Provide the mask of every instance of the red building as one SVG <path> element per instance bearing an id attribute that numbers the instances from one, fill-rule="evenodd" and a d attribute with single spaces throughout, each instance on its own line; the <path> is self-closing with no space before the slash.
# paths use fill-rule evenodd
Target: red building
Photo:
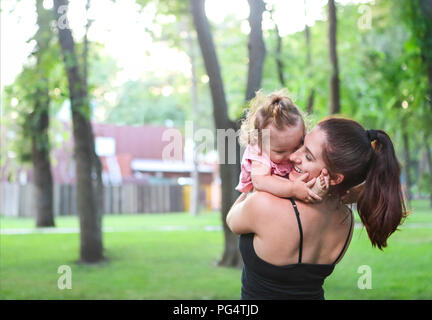
<path id="1" fill-rule="evenodd" d="M 166 130 L 173 129 L 162 126 L 119 126 L 107 124 L 94 124 L 93 128 L 96 144 L 96 150 L 101 159 L 106 179 L 114 183 L 118 183 L 121 176 L 121 182 L 129 181 L 141 182 L 163 180 L 169 180 L 176 181 L 182 177 L 189 177 L 193 169 L 193 164 L 184 161 L 184 154 L 183 150 L 184 138 L 181 138 L 181 155 L 180 159 L 171 161 L 163 160 L 163 150 L 172 141 L 163 141 L 163 135 Z M 197 167 L 200 173 L 200 183 L 208 185 L 213 181 L 214 165 L 206 165 L 202 164 Z"/>
<path id="2" fill-rule="evenodd" d="M 189 210 L 191 174 L 194 168 L 190 158 L 190 151 L 184 151 L 185 140 L 178 130 L 161 126 L 121 126 L 92 123 L 95 140 L 95 148 L 103 166 L 104 196 L 104 213 L 176 212 Z M 63 123 L 65 132 L 69 132 L 69 139 L 62 141 L 63 133 L 58 133 L 53 143 L 62 146 L 53 148 L 51 154 L 51 167 L 54 185 L 54 215 L 77 214 L 75 198 L 76 190 L 76 172 L 73 149 L 73 135 L 69 123 Z M 34 201 L 32 184 L 33 178 L 32 167 L 19 165 L 13 157 L 8 157 L 4 166 L 0 169 L 2 185 L 0 187 L 0 214 L 15 216 L 32 216 L 34 212 Z M 218 164 L 200 164 L 198 168 L 200 184 L 199 201 L 201 208 L 219 210 L 221 202 L 220 180 L 218 176 Z M 164 133 L 174 131 L 176 138 L 176 160 L 163 160 L 164 148 L 174 143 L 172 139 L 164 139 Z M 3 183 L 8 181 L 17 183 Z"/>
<path id="3" fill-rule="evenodd" d="M 180 159 L 173 161 L 166 161 L 162 160 L 163 150 L 171 141 L 163 141 L 163 133 L 170 128 L 162 126 L 147 125 L 143 126 L 120 126 L 109 124 L 92 123 L 95 140 L 96 151 L 102 161 L 104 182 L 108 184 L 120 184 L 125 182 L 146 183 L 156 183 L 162 181 L 171 181 L 177 183 L 179 178 L 188 178 L 193 169 L 192 163 L 185 162 L 183 148 Z M 73 154 L 73 135 L 69 123 L 64 123 L 65 130 L 70 132 L 70 139 L 62 144 L 61 148 L 55 148 L 52 152 L 52 171 L 54 183 L 63 184 L 72 184 L 76 183 L 75 164 Z M 210 185 L 217 177 L 217 164 L 200 164 L 198 168 L 200 173 L 200 184 Z M 22 183 L 32 182 L 32 169 L 19 168 L 14 174 L 18 175 L 18 180 Z M 10 162 L 1 168 L 1 181 L 8 180 L 7 172 L 11 170 Z M 184 146 L 184 136 L 181 142 Z"/>

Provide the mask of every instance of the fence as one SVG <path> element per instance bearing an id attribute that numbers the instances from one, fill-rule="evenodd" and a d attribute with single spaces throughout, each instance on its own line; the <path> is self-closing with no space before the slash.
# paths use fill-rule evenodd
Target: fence
<path id="1" fill-rule="evenodd" d="M 104 208 L 103 212 L 107 214 L 132 213 L 178 212 L 184 211 L 187 206 L 185 202 L 183 186 L 170 184 L 151 185 L 129 184 L 124 184 L 117 186 L 104 186 Z M 0 187 L 0 213 L 6 216 L 25 217 L 33 217 L 35 214 L 35 207 L 34 186 L 31 184 L 22 185 L 18 184 L 2 183 Z M 54 215 L 77 215 L 76 200 L 76 185 L 63 185 L 55 184 L 53 204 Z M 208 201 L 206 194 L 206 190 L 201 190 L 200 203 L 205 205 Z"/>

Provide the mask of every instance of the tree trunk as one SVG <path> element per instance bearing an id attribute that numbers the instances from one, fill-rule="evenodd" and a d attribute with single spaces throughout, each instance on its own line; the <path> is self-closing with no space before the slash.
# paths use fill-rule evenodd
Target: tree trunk
<path id="1" fill-rule="evenodd" d="M 432 157 L 430 147 L 428 143 L 428 139 L 426 138 L 425 137 L 425 142 L 426 142 L 425 146 L 426 152 L 426 157 L 429 169 L 430 184 L 432 187 Z M 429 192 L 430 204 L 431 209 L 432 207 L 432 190 L 430 190 Z"/>
<path id="2" fill-rule="evenodd" d="M 315 89 L 313 88 L 311 88 L 309 94 L 307 101 L 307 107 L 306 112 L 307 110 L 307 114 L 311 114 L 313 113 L 313 109 L 315 94 Z"/>
<path id="3" fill-rule="evenodd" d="M 282 59 L 282 38 L 280 35 L 279 30 L 277 25 L 275 23 L 275 32 L 277 36 L 276 58 L 276 62 L 278 78 L 280 83 L 282 87 L 286 87 L 285 79 L 283 69 L 284 71 L 284 67 Z"/>
<path id="4" fill-rule="evenodd" d="M 35 39 L 37 44 L 36 61 L 36 67 L 38 79 L 38 85 L 34 97 L 34 109 L 30 116 L 29 120 L 31 127 L 30 135 L 31 137 L 31 155 L 33 164 L 36 205 L 36 227 L 50 227 L 54 226 L 53 197 L 53 183 L 50 160 L 50 145 L 48 133 L 49 123 L 49 102 L 48 71 L 43 65 L 43 57 L 49 45 L 50 40 L 52 36 L 50 25 L 52 18 L 48 11 L 44 9 L 42 0 L 37 0 L 36 4 L 37 8 L 37 23 L 39 27 L 35 35 Z"/>
<path id="5" fill-rule="evenodd" d="M 331 73 L 330 82 L 330 113 L 333 114 L 340 113 L 340 103 L 339 72 L 337 50 L 337 21 L 335 1 L 333 0 L 328 0 L 329 14 L 329 56 L 332 69 Z"/>
<path id="6" fill-rule="evenodd" d="M 83 50 L 82 54 L 83 60 L 83 74 L 82 78 L 84 90 L 88 93 L 88 82 L 87 84 L 88 76 L 88 54 L 89 50 L 88 37 L 88 31 L 90 27 L 91 23 L 87 16 L 87 22 L 86 22 L 84 38 L 83 43 Z M 87 0 L 86 5 L 86 15 L 88 15 L 88 11 L 90 7 L 90 0 Z"/>
<path id="7" fill-rule="evenodd" d="M 411 186 L 410 165 L 409 144 L 408 138 L 408 134 L 405 132 L 402 133 L 403 137 L 404 157 L 404 161 L 405 181 L 406 197 L 408 202 L 412 201 Z"/>
<path id="8" fill-rule="evenodd" d="M 282 38 L 280 34 L 278 26 L 276 22 L 273 18 L 273 9 L 272 9 L 268 12 L 270 12 L 270 19 L 273 21 L 274 25 L 274 29 L 276 37 L 277 44 L 276 45 L 276 54 L 275 58 L 276 64 L 276 69 L 278 76 L 279 82 L 283 88 L 284 87 L 286 86 L 284 76 L 284 67 L 281 54 L 282 54 Z"/>
<path id="9" fill-rule="evenodd" d="M 423 18 L 424 29 L 423 38 L 421 42 L 422 59 L 426 67 L 426 71 L 429 82 L 430 90 L 431 95 L 432 93 L 432 54 L 431 56 L 432 48 L 432 0 L 420 0 L 420 7 Z"/>
<path id="10" fill-rule="evenodd" d="M 312 67 L 311 54 L 310 33 L 310 29 L 307 23 L 307 17 L 306 0 L 304 0 L 305 23 L 305 30 L 306 52 L 306 63 L 307 77 L 310 78 L 312 77 Z M 315 90 L 312 86 L 309 90 L 309 94 L 307 100 L 307 105 L 306 110 L 308 114 L 312 114 L 313 110 L 314 98 L 315 94 Z"/>
<path id="11" fill-rule="evenodd" d="M 432 0 L 420 0 L 420 5 L 421 13 L 423 16 L 422 22 L 423 26 L 423 36 L 421 40 L 421 45 L 420 45 L 422 61 L 425 66 L 427 76 L 429 84 L 429 96 L 432 97 L 432 39 Z M 432 158 L 430 148 L 428 141 L 427 136 L 425 136 L 426 148 L 426 155 L 428 163 L 429 169 L 430 179 L 432 180 Z M 432 209 L 432 189 L 430 192 L 430 206 Z M 432 104 L 429 98 L 428 104 L 432 108 Z"/>
<path id="12" fill-rule="evenodd" d="M 249 22 L 251 30 L 249 36 L 248 46 L 249 52 L 249 56 L 248 73 L 246 95 L 246 101 L 248 101 L 254 97 L 256 92 L 261 88 L 261 83 L 263 66 L 266 53 L 265 45 L 263 40 L 262 27 L 262 15 L 265 9 L 265 3 L 261 0 L 248 0 L 250 8 Z"/>
<path id="13" fill-rule="evenodd" d="M 219 129 L 227 130 L 231 129 L 236 131 L 239 126 L 228 118 L 228 110 L 219 63 L 213 41 L 209 23 L 205 13 L 204 0 L 191 0 L 191 9 L 201 51 L 205 66 L 209 79 L 215 125 L 215 128 Z M 238 248 L 238 237 L 231 232 L 226 223 L 226 217 L 229 210 L 239 194 L 235 189 L 240 172 L 240 149 L 236 140 L 236 164 L 220 163 L 220 170 L 222 185 L 222 210 L 221 214 L 225 243 L 224 253 L 219 265 L 224 266 L 242 266 L 242 260 Z M 218 143 L 218 152 L 223 157 L 234 150 L 228 150 L 229 144 L 225 142 L 223 150 L 220 143 Z"/>
<path id="14" fill-rule="evenodd" d="M 49 121 L 48 107 L 49 105 L 48 90 L 38 89 L 36 93 L 37 98 L 35 101 L 35 111 L 29 116 L 37 123 L 33 123 L 31 142 L 32 147 L 31 154 L 33 164 L 36 208 L 36 227 L 51 227 L 55 226 L 54 222 L 53 201 L 53 183 L 50 160 L 50 149 L 48 133 Z"/>
<path id="15" fill-rule="evenodd" d="M 80 253 L 81 261 L 88 263 L 94 263 L 103 260 L 101 208 L 98 207 L 100 197 L 99 190 L 97 186 L 98 175 L 97 170 L 101 170 L 97 166 L 94 160 L 94 138 L 90 121 L 90 110 L 88 102 L 87 93 L 83 85 L 83 80 L 79 70 L 78 62 L 73 37 L 70 29 L 58 26 L 59 38 L 67 75 L 71 106 L 73 126 L 74 146 L 74 153 L 76 164 L 77 186 L 77 204 L 80 220 L 80 238 L 81 242 Z M 65 8 L 67 8 L 67 0 L 54 0 L 54 6 L 55 14 L 57 21 L 64 20 Z"/>
<path id="16" fill-rule="evenodd" d="M 191 90 L 190 94 L 191 100 L 192 117 L 193 129 L 197 123 L 196 115 L 198 111 L 198 81 L 196 71 L 196 52 L 194 42 L 192 38 L 191 31 L 188 23 L 187 26 L 187 33 L 188 35 L 187 40 L 189 48 L 189 55 L 191 63 Z M 198 165 L 198 156 L 196 143 L 194 141 L 193 152 L 193 169 L 191 173 L 191 177 L 192 183 L 190 191 L 190 204 L 189 213 L 194 216 L 198 215 L 199 209 L 199 197 L 200 183 Z"/>
<path id="17" fill-rule="evenodd" d="M 91 137 L 89 143 L 91 143 L 91 148 L 93 151 L 91 154 L 93 167 L 92 168 L 92 177 L 96 177 L 96 181 L 94 182 L 96 190 L 96 197 L 98 213 L 98 219 L 101 220 L 103 214 L 102 210 L 104 206 L 104 195 L 102 175 L 102 164 L 99 157 L 97 156 L 95 147 L 95 143 L 92 131 L 91 123 L 92 122 L 88 121 L 89 133 Z M 83 88 L 88 100 L 89 93 L 88 86 L 88 59 L 90 48 L 88 38 L 88 32 L 92 23 L 92 22 L 88 17 L 88 13 L 90 6 L 90 0 L 87 0 L 85 9 L 86 9 L 87 22 L 85 27 L 85 31 L 83 43 L 83 50 L 82 54 L 83 60 L 83 74 L 82 78 L 83 84 Z"/>

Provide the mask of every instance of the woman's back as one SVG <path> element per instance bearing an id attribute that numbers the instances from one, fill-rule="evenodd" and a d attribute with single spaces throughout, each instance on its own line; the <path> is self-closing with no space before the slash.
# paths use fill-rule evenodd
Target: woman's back
<path id="1" fill-rule="evenodd" d="M 342 212 L 336 211 L 326 217 L 322 218 L 322 208 L 309 208 L 299 203 L 299 210 L 304 209 L 310 216 L 307 227 L 303 230 L 301 215 L 294 200 L 273 199 L 272 211 L 267 217 L 274 217 L 260 229 L 257 234 L 241 234 L 240 239 L 240 250 L 244 263 L 242 278 L 242 299 L 324 299 L 323 283 L 326 277 L 332 273 L 336 262 L 340 259 L 351 238 L 352 220 L 351 214 L 345 216 L 344 221 L 338 221 Z M 257 209 L 264 209 L 259 206 L 266 202 L 257 198 Z M 328 254 L 336 256 L 331 262 L 324 258 Z M 253 197 L 274 197 L 263 193 Z M 289 217 L 282 217 L 283 213 L 294 217 L 294 220 Z M 313 241 L 305 241 L 306 238 L 318 238 Z M 341 247 L 335 255 L 335 247 L 339 247 L 341 243 Z M 297 225 L 297 232 L 294 232 L 293 224 Z M 345 227 L 349 228 L 341 239 Z M 316 230 L 320 230 L 320 236 L 316 237 Z M 285 201 L 291 202 L 289 207 Z"/>
<path id="2" fill-rule="evenodd" d="M 312 205 L 303 203 L 298 201 L 294 203 L 298 210 L 299 218 L 297 219 L 294 207 L 289 199 L 279 198 L 267 193 L 257 193 L 254 197 L 265 197 L 267 201 L 257 201 L 257 203 L 264 203 L 268 201 L 272 204 L 270 212 L 266 213 L 268 220 L 255 234 L 254 241 L 254 248 L 258 256 L 265 261 L 272 264 L 281 266 L 290 264 L 298 263 L 300 240 L 300 227 L 302 231 L 302 255 L 301 259 L 302 263 L 323 264 L 333 264 L 348 244 L 350 239 L 349 234 L 353 220 L 351 211 L 344 205 L 337 205 L 328 201 L 322 204 Z M 263 207 L 262 210 L 269 210 Z"/>

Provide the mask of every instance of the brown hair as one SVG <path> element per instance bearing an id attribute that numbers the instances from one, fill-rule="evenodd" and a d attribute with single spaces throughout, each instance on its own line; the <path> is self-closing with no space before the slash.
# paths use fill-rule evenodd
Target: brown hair
<path id="1" fill-rule="evenodd" d="M 305 124 L 301 112 L 289 96 L 285 90 L 274 91 L 268 95 L 263 94 L 261 90 L 256 93 L 256 96 L 250 102 L 250 106 L 242 123 L 240 131 L 239 141 L 240 145 L 245 146 L 249 144 L 261 146 L 262 132 L 270 123 L 273 123 L 277 129 L 281 129 L 285 126 L 293 127 L 297 125 L 300 121 L 305 131 Z"/>
<path id="2" fill-rule="evenodd" d="M 373 246 L 377 246 L 380 249 L 387 246 L 387 240 L 401 223 L 406 214 L 400 179 L 401 169 L 394 150 L 393 144 L 389 136 L 383 130 L 376 130 L 372 136 L 359 124 L 352 120 L 340 118 L 328 118 L 318 123 L 319 128 L 325 132 L 327 142 L 323 151 L 323 158 L 328 168 L 330 175 L 340 173 L 344 175 L 343 181 L 339 184 L 331 187 L 330 191 L 342 195 L 350 188 L 364 182 L 364 187 L 358 198 L 357 209 L 362 222 L 366 229 Z"/>

